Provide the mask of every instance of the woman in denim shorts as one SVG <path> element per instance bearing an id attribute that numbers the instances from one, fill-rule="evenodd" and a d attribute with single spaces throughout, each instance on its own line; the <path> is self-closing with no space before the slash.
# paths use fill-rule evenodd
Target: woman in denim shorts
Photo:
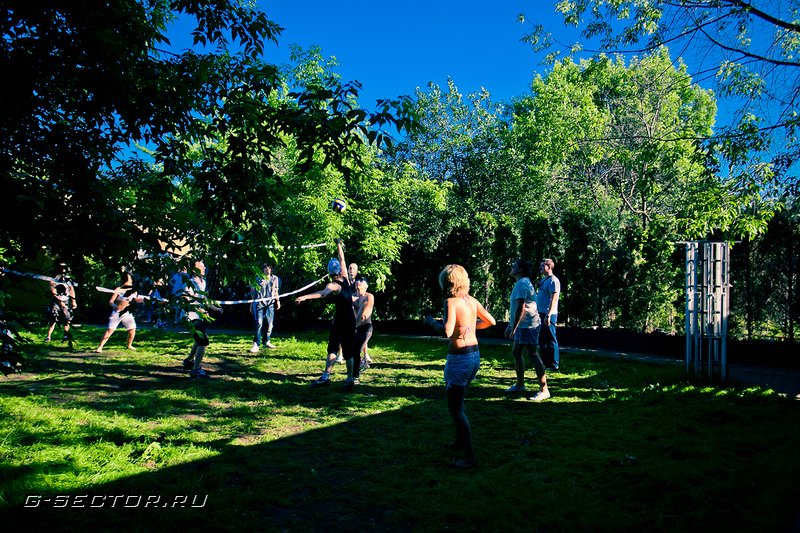
<path id="1" fill-rule="evenodd" d="M 439 274 L 439 283 L 446 296 L 443 330 L 449 341 L 448 353 L 444 370 L 448 406 L 456 431 L 455 441 L 444 446 L 451 450 L 464 450 L 465 458 L 454 463 L 455 468 L 465 469 L 477 467 L 477 463 L 472 444 L 471 428 L 466 415 L 465 404 L 466 388 L 476 376 L 480 362 L 480 354 L 477 338 L 475 333 L 477 329 L 484 329 L 495 325 L 496 321 L 478 301 L 469 295 L 469 278 L 465 269 L 460 265 L 452 264 L 445 267 Z"/>

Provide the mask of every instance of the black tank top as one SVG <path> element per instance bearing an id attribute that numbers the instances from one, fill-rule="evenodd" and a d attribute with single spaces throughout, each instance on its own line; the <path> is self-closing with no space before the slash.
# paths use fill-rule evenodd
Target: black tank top
<path id="1" fill-rule="evenodd" d="M 336 283 L 340 285 L 341 291 L 334 296 L 333 300 L 335 304 L 335 316 L 334 321 L 339 324 L 346 325 L 351 325 L 354 329 L 356 321 L 353 308 L 352 289 L 348 281 L 341 281 L 337 280 Z"/>

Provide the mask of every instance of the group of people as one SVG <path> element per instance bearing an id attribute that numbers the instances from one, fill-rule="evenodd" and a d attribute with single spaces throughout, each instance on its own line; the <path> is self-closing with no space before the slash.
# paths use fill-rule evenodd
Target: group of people
<path id="1" fill-rule="evenodd" d="M 467 469 L 476 467 L 478 463 L 473 449 L 471 427 L 465 411 L 466 388 L 476 378 L 480 363 L 480 354 L 476 331 L 494 326 L 496 321 L 483 305 L 469 294 L 470 279 L 462 265 L 450 264 L 439 273 L 439 284 L 445 295 L 444 317 L 441 323 L 428 315 L 424 321 L 449 339 L 444 375 L 448 408 L 456 430 L 455 440 L 444 445 L 447 450 L 464 452 L 464 458 L 453 463 L 456 468 Z M 533 264 L 519 258 L 512 263 L 510 274 L 516 281 L 510 296 L 509 323 L 504 333 L 506 337 L 513 340 L 512 350 L 517 382 L 506 390 L 509 395 L 526 391 L 524 379 L 525 366 L 523 351 L 527 352 L 534 366 L 540 389 L 531 399 L 538 402 L 551 397 L 547 384 L 546 369 L 558 369 L 560 360 L 556 331 L 560 282 L 553 272 L 554 263 L 552 259 L 544 259 L 540 264 L 541 279 L 535 288 L 532 281 Z M 548 363 L 547 368 L 542 359 L 543 352 Z"/>
<path id="2" fill-rule="evenodd" d="M 330 374 L 337 361 L 337 353 L 342 352 L 348 371 L 345 389 L 352 390 L 359 382 L 360 372 L 369 366 L 368 342 L 372 334 L 371 316 L 374 305 L 374 296 L 367 292 L 368 282 L 366 277 L 358 275 L 358 265 L 350 263 L 347 275 L 343 275 L 344 254 L 341 241 L 337 239 L 338 259 L 332 259 L 327 267 L 332 280 L 323 290 L 296 298 L 296 302 L 333 295 L 337 308 L 328 345 L 326 368 L 321 378 L 311 383 L 313 387 L 330 384 Z M 198 259 L 192 263 L 191 276 L 184 267 L 174 275 L 170 282 L 173 300 L 185 304 L 176 306 L 175 322 L 179 323 L 185 316 L 190 325 L 194 342 L 189 354 L 182 362 L 183 367 L 190 371 L 190 377 L 207 378 L 208 374 L 201 366 L 209 340 L 207 330 L 209 312 L 221 314 L 223 309 L 212 304 L 206 296 L 205 264 Z M 264 262 L 261 273 L 251 288 L 249 295 L 252 300 L 250 307 L 254 328 L 253 342 L 250 352 L 257 353 L 261 347 L 275 349 L 271 339 L 276 309 L 280 309 L 280 279 L 273 271 L 272 265 Z M 133 345 L 136 332 L 136 323 L 131 304 L 140 303 L 153 295 L 142 296 L 134 289 L 132 275 L 123 271 L 119 286 L 112 291 L 109 303 L 111 310 L 107 327 L 95 352 L 100 353 L 115 330 L 121 325 L 127 330 L 127 350 L 137 350 Z"/>
<path id="3" fill-rule="evenodd" d="M 340 349 L 346 366 L 347 374 L 344 385 L 344 390 L 349 391 L 353 390 L 360 380 L 360 372 L 368 366 L 367 346 L 373 332 L 372 321 L 372 313 L 374 306 L 374 296 L 367 292 L 368 282 L 366 277 L 357 275 L 357 265 L 352 264 L 345 274 L 342 265 L 346 265 L 343 245 L 341 239 L 336 239 L 337 249 L 337 258 L 333 258 L 328 262 L 327 269 L 330 280 L 322 290 L 296 297 L 294 302 L 298 304 L 308 300 L 321 299 L 330 296 L 335 306 L 334 318 L 329 333 L 324 371 L 320 377 L 311 383 L 313 388 L 330 385 L 330 375 L 337 360 Z M 361 361 L 361 353 L 365 353 L 365 365 Z"/>
<path id="4" fill-rule="evenodd" d="M 496 321 L 483 305 L 469 294 L 470 284 L 468 273 L 461 265 L 449 264 L 439 273 L 438 282 L 445 296 L 443 318 L 440 322 L 427 315 L 425 322 L 449 339 L 444 375 L 448 408 L 455 427 L 455 440 L 444 445 L 449 451 L 464 451 L 464 458 L 453 463 L 456 468 L 469 469 L 478 466 L 472 442 L 471 428 L 465 409 L 466 388 L 476 378 L 480 364 L 480 353 L 476 331 L 494 326 Z M 560 282 L 553 272 L 554 262 L 547 257 L 539 265 L 541 276 L 535 286 L 533 280 L 533 263 L 519 258 L 511 264 L 510 275 L 515 281 L 509 300 L 509 323 L 504 333 L 511 340 L 516 380 L 505 392 L 515 394 L 525 392 L 525 352 L 533 364 L 540 389 L 530 398 L 537 402 L 550 398 L 546 371 L 559 369 L 560 353 L 556 335 Z M 330 385 L 332 372 L 340 351 L 346 365 L 347 373 L 343 389 L 351 392 L 359 382 L 362 368 L 361 354 L 367 356 L 367 346 L 372 334 L 373 295 L 369 293 L 367 277 L 358 275 L 358 265 L 351 264 L 346 272 L 343 242 L 336 238 L 337 256 L 328 262 L 327 270 L 330 280 L 323 289 L 296 297 L 295 304 L 314 299 L 330 298 L 335 308 L 327 345 L 324 371 L 310 386 L 317 387 Z M 205 265 L 200 259 L 192 263 L 191 277 L 181 284 L 180 295 L 189 302 L 187 316 L 191 326 L 194 344 L 182 364 L 192 377 L 209 377 L 201 366 L 209 341 L 207 330 L 209 312 L 222 313 L 222 309 L 212 304 L 206 297 Z M 251 311 L 255 330 L 251 352 L 256 353 L 261 347 L 274 348 L 271 339 L 275 310 L 280 308 L 280 279 L 273 273 L 271 264 L 263 264 L 261 275 L 253 286 Z M 114 290 L 109 301 L 112 309 L 108 326 L 96 351 L 100 352 L 115 329 L 121 324 L 128 330 L 127 348 L 134 350 L 135 324 L 130 305 L 144 300 L 133 287 L 133 279 L 129 273 L 123 273 L 120 286 Z M 52 284 L 52 322 L 48 331 L 48 341 L 56 322 L 64 323 L 68 336 L 70 312 L 76 306 L 74 292 L 63 273 Z"/>

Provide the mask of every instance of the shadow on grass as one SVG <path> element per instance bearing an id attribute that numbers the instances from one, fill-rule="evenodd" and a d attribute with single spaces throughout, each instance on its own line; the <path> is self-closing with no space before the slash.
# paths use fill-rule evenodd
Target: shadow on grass
<path id="1" fill-rule="evenodd" d="M 571 371 L 550 376 L 555 399 L 541 404 L 503 396 L 511 366 L 506 349 L 486 350 L 485 371 L 468 393 L 467 404 L 481 468 L 461 473 L 450 467 L 453 457 L 440 446 L 453 438 L 441 382 L 442 350 L 428 352 L 402 340 L 380 343 L 380 351 L 413 350 L 419 364 L 380 362 L 354 393 L 342 393 L 340 373 L 329 387 L 312 390 L 307 383 L 315 374 L 263 371 L 250 366 L 251 358 L 214 354 L 214 378 L 206 381 L 189 380 L 174 360 L 143 367 L 134 361 L 105 362 L 56 354 L 41 362 L 59 370 L 46 384 L 53 394 L 68 399 L 70 408 L 129 417 L 146 423 L 162 417 L 183 417 L 185 424 L 154 436 L 130 430 L 90 428 L 73 438 L 89 447 L 100 442 L 111 448 L 130 447 L 130 458 L 140 471 L 121 479 L 88 482 L 78 491 L 37 495 L 6 493 L 11 505 L 3 519 L 9 530 L 49 529 L 150 531 L 174 528 L 183 530 L 440 531 L 444 529 L 562 531 L 787 530 L 794 519 L 799 494 L 793 480 L 800 474 L 800 418 L 794 405 L 767 397 L 750 398 L 687 387 L 664 388 L 650 382 L 657 368 L 641 364 L 611 366 L 584 358 L 570 361 Z M 21 485 L 45 468 L 60 476 L 79 470 L 79 458 L 69 457 L 18 467 L 0 467 L 5 490 Z M 30 447 L 50 439 L 47 425 L 23 428 L 17 444 Z M 211 457 L 183 462 L 167 455 L 170 449 L 203 446 Z M 3 388 L 9 395 L 25 396 L 30 386 L 45 386 L 21 381 Z M 415 372 L 433 373 L 438 377 L 412 381 Z M 206 432 L 208 440 L 193 439 L 194 432 Z"/>

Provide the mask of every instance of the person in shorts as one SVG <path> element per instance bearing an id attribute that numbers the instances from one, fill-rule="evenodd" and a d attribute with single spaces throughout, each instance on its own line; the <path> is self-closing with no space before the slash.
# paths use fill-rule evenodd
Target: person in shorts
<path id="1" fill-rule="evenodd" d="M 452 465 L 459 469 L 468 469 L 477 467 L 478 463 L 473 449 L 471 427 L 465 409 L 466 387 L 476 378 L 480 362 L 480 353 L 476 333 L 476 329 L 485 329 L 496 324 L 495 320 L 482 304 L 469 295 L 470 280 L 466 271 L 461 265 L 449 264 L 439 273 L 439 283 L 446 296 L 443 323 L 437 323 L 429 315 L 424 321 L 449 337 L 448 351 L 444 371 L 448 409 L 455 427 L 456 435 L 454 442 L 445 444 L 445 448 L 454 451 L 464 450 L 465 458 L 457 461 Z"/>
<path id="2" fill-rule="evenodd" d="M 353 288 L 347 276 L 343 274 L 342 265 L 346 265 L 342 243 L 341 239 L 336 239 L 338 257 L 330 259 L 327 266 L 327 271 L 331 280 L 322 290 L 299 296 L 294 301 L 298 304 L 307 300 L 324 298 L 330 295 L 335 307 L 335 312 L 329 335 L 325 368 L 321 376 L 310 384 L 313 388 L 330 385 L 330 375 L 337 360 L 337 352 L 341 346 L 347 369 L 347 377 L 343 387 L 344 391 L 352 391 L 357 383 L 360 365 L 359 354 L 354 348 L 356 321 L 353 305 Z"/>
<path id="3" fill-rule="evenodd" d="M 510 274 L 516 281 L 510 296 L 509 324 L 505 332 L 506 337 L 513 340 L 512 353 L 514 360 L 516 376 L 516 383 L 506 390 L 507 395 L 526 391 L 524 380 L 525 364 L 522 351 L 527 351 L 528 355 L 534 366 L 539 383 L 540 390 L 532 397 L 533 401 L 540 401 L 550 397 L 544 367 L 538 347 L 540 326 L 541 323 L 536 303 L 535 289 L 531 281 L 533 264 L 518 258 L 512 265 Z"/>
<path id="4" fill-rule="evenodd" d="M 121 275 L 121 285 L 115 289 L 109 301 L 112 310 L 109 317 L 108 328 L 101 339 L 98 347 L 94 352 L 101 353 L 107 341 L 120 324 L 125 327 L 128 333 L 127 338 L 127 349 L 135 351 L 137 349 L 133 346 L 136 330 L 136 323 L 133 315 L 131 312 L 131 305 L 133 302 L 140 303 L 144 300 L 133 287 L 133 280 L 131 274 L 124 271 Z"/>
<path id="5" fill-rule="evenodd" d="M 367 292 L 368 286 L 368 279 L 364 276 L 358 276 L 355 281 L 356 297 L 353 304 L 356 314 L 356 323 L 355 348 L 359 354 L 366 354 L 367 346 L 373 332 L 371 316 L 374 308 L 374 296 Z M 366 359 L 362 359 L 359 370 L 363 371 L 369 368 L 370 360 Z M 357 380 L 359 374 L 355 374 Z"/>
<path id="6" fill-rule="evenodd" d="M 49 325 L 45 340 L 45 342 L 50 342 L 52 334 L 55 328 L 56 324 L 62 324 L 64 333 L 63 340 L 70 341 L 71 347 L 71 338 L 70 327 L 73 317 L 75 308 L 77 307 L 74 285 L 69 278 L 65 264 L 61 263 L 59 266 L 58 272 L 50 283 L 50 304 L 47 309 L 47 313 Z"/>

